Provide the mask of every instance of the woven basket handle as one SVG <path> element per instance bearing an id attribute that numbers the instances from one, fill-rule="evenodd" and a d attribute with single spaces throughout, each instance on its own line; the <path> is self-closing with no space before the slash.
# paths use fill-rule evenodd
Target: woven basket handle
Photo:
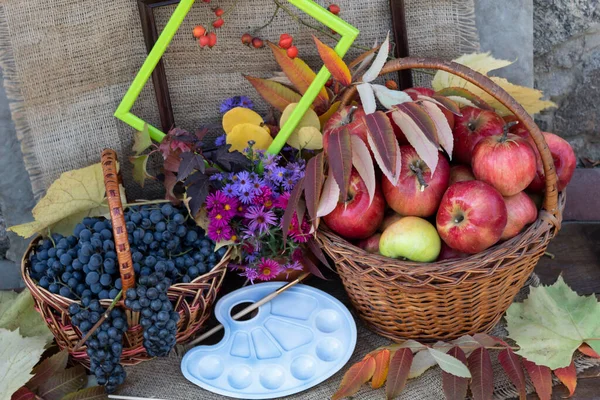
<path id="1" fill-rule="evenodd" d="M 424 58 L 407 57 L 389 61 L 383 68 L 380 75 L 407 69 L 417 68 L 442 70 L 458 76 L 479 87 L 492 96 L 511 111 L 530 133 L 541 156 L 544 168 L 546 191 L 543 205 L 544 209 L 555 216 L 559 216 L 558 202 L 557 179 L 552 157 L 546 142 L 540 130 L 532 118 L 519 103 L 502 88 L 486 76 L 455 62 Z M 349 104 L 356 94 L 356 87 L 354 86 L 348 89 L 341 99 L 341 106 Z"/>
<path id="2" fill-rule="evenodd" d="M 132 260 L 124 216 L 124 212 L 121 200 L 119 186 L 119 182 L 117 170 L 117 156 L 114 150 L 110 149 L 106 149 L 102 152 L 101 161 L 106 191 L 112 225 L 116 251 L 122 283 L 122 289 L 125 294 L 127 289 L 135 287 L 135 275 L 133 267 Z"/>

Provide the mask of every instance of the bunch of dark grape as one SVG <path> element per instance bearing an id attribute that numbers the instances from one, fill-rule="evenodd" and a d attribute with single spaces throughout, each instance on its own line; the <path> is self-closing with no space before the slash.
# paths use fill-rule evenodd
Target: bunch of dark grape
<path id="1" fill-rule="evenodd" d="M 124 382 L 126 375 L 125 371 L 120 362 L 121 357 L 123 336 L 127 329 L 126 317 L 120 309 L 114 307 L 109 315 L 89 337 L 86 342 L 88 355 L 90 359 L 90 370 L 95 376 L 99 385 L 104 385 L 106 392 L 111 393 L 115 391 L 118 385 Z M 78 327 L 84 335 L 98 322 L 105 311 L 98 300 L 89 300 L 89 297 L 85 297 L 81 306 L 77 304 L 71 304 L 69 308 L 72 323 Z"/>

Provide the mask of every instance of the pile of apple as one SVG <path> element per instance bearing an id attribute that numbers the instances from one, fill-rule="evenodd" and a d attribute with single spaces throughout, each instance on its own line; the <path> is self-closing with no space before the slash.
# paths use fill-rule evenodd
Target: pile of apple
<path id="1" fill-rule="evenodd" d="M 498 243 L 516 236 L 528 225 L 535 221 L 545 188 L 545 180 L 541 157 L 528 131 L 511 116 L 504 118 L 492 111 L 464 105 L 460 116 L 445 112 L 454 137 L 453 157 L 441 156 L 433 175 L 392 119 L 392 124 L 401 149 L 402 164 L 400 179 L 395 186 L 384 176 L 379 177 L 374 198 L 370 205 L 366 184 L 354 169 L 350 179 L 349 197 L 346 203 L 339 203 L 335 210 L 323 219 L 331 230 L 369 252 L 419 262 L 430 262 L 463 257 L 480 252 Z M 562 191 L 570 181 L 576 165 L 576 159 L 570 144 L 553 133 L 542 132 L 552 155 L 558 178 L 558 190 Z M 366 127 L 361 121 L 361 108 L 354 113 L 354 120 L 349 127 L 350 133 L 358 135 L 366 142 Z M 406 91 L 431 96 L 435 92 L 426 88 L 413 88 Z"/>

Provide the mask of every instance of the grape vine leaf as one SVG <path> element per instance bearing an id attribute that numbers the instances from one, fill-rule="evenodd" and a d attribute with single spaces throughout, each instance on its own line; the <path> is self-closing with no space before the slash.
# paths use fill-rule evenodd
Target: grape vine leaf
<path id="1" fill-rule="evenodd" d="M 248 169 L 251 165 L 252 161 L 243 154 L 237 151 L 229 151 L 231 145 L 219 146 L 215 151 L 205 153 L 205 157 L 227 171 L 236 172 Z"/>
<path id="2" fill-rule="evenodd" d="M 518 354 L 539 365 L 546 366 L 553 370 L 568 366 L 572 359 L 573 354 L 582 343 L 586 343 L 598 353 L 600 349 L 600 341 L 592 339 L 600 338 L 600 304 L 594 296 L 578 296 L 564 281 L 560 275 L 558 279 L 552 286 L 543 286 L 532 288 L 529 296 L 523 303 L 513 303 L 507 311 L 506 316 L 509 335 L 520 347 Z"/>
<path id="3" fill-rule="evenodd" d="M 206 175 L 199 172 L 196 172 L 188 177 L 185 181 L 185 184 L 187 188 L 187 195 L 190 199 L 189 204 L 189 208 L 192 215 L 196 215 L 205 201 L 210 192 L 211 186 L 209 176 Z"/>
<path id="4" fill-rule="evenodd" d="M 133 171 L 132 173 L 134 181 L 140 185 L 143 189 L 146 179 L 154 178 L 147 172 L 147 164 L 149 155 L 142 155 L 140 156 L 133 156 L 129 158 L 130 161 L 133 165 Z"/>
<path id="5" fill-rule="evenodd" d="M 0 371 L 3 371 L 0 375 L 0 399 L 10 399 L 11 395 L 27 382 L 32 377 L 31 371 L 34 366 L 39 360 L 43 352 L 47 341 L 42 337 L 22 337 L 18 330 L 11 331 L 6 329 L 0 329 Z"/>
<path id="6" fill-rule="evenodd" d="M 45 233 L 59 223 L 75 214 L 82 216 L 99 216 L 108 214 L 108 209 L 105 197 L 105 189 L 101 164 L 97 163 L 87 167 L 63 173 L 48 189 L 46 194 L 33 209 L 32 213 L 34 218 L 33 222 L 10 227 L 9 230 L 25 238 L 29 238 L 37 233 Z M 71 217 L 71 224 L 61 224 L 61 231 L 71 234 L 76 222 Z"/>
<path id="7" fill-rule="evenodd" d="M 40 314 L 34 309 L 34 301 L 28 289 L 18 294 L 12 291 L 0 291 L 0 328 L 11 330 L 20 329 L 20 333 L 25 337 L 41 337 L 47 344 L 54 338 Z"/>
<path id="8" fill-rule="evenodd" d="M 147 124 L 144 124 L 144 129 L 135 133 L 134 136 L 134 143 L 132 149 L 135 153 L 138 156 L 152 145 L 152 141 L 149 132 Z"/>

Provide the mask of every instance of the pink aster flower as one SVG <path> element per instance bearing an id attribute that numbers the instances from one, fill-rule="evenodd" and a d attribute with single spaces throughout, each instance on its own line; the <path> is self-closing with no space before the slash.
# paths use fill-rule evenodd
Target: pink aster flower
<path id="1" fill-rule="evenodd" d="M 214 208 L 208 213 L 209 221 L 210 225 L 217 227 L 223 227 L 227 225 L 231 219 L 232 214 L 218 208 Z"/>
<path id="2" fill-rule="evenodd" d="M 274 201 L 273 206 L 277 208 L 286 209 L 290 198 L 291 194 L 290 192 L 286 192 L 281 195 Z"/>
<path id="3" fill-rule="evenodd" d="M 248 228 L 252 231 L 258 231 L 259 233 L 263 233 L 267 231 L 270 228 L 268 227 L 276 224 L 276 218 L 275 214 L 271 211 L 267 211 L 263 206 L 249 206 L 244 216 L 249 220 Z"/>
<path id="4" fill-rule="evenodd" d="M 224 204 L 230 199 L 221 191 L 217 191 L 208 195 L 206 201 L 206 206 L 208 210 L 217 209 L 222 209 Z"/>
<path id="5" fill-rule="evenodd" d="M 266 206 L 264 207 L 268 209 L 271 208 L 273 204 L 272 193 L 271 189 L 267 186 L 262 185 L 264 186 L 260 186 L 258 192 L 257 190 L 258 195 L 254 198 L 253 204 L 256 205 L 261 205 Z"/>
<path id="6" fill-rule="evenodd" d="M 213 224 L 209 224 L 208 231 L 208 237 L 215 242 L 219 242 L 225 240 L 230 240 L 233 232 L 230 226 L 228 225 L 220 227 Z"/>
<path id="7" fill-rule="evenodd" d="M 273 260 L 269 259 L 261 258 L 257 268 L 259 274 L 259 278 L 263 281 L 267 281 L 272 279 L 276 276 L 281 272 L 281 268 L 280 264 Z"/>
<path id="8" fill-rule="evenodd" d="M 237 209 L 239 205 L 237 198 L 233 197 L 227 197 L 227 199 L 223 204 L 223 208 L 222 206 L 223 213 L 227 215 L 229 219 L 234 217 L 236 215 Z"/>

